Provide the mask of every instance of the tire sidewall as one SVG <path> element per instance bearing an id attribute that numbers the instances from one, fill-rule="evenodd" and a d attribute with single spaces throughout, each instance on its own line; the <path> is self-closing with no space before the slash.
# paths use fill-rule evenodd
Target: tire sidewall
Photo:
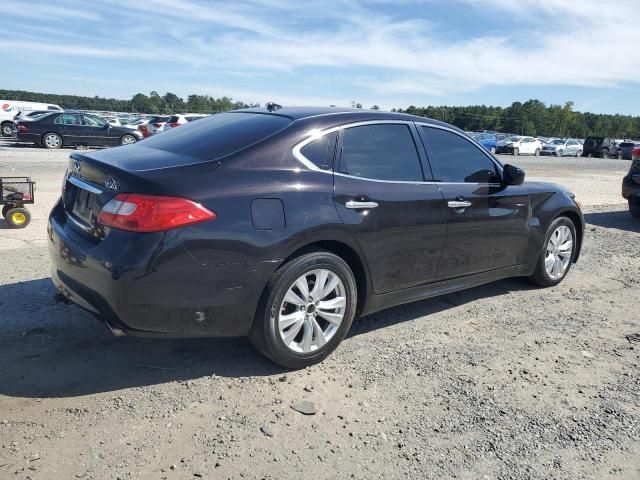
<path id="1" fill-rule="evenodd" d="M 123 135 L 120 141 L 120 144 L 121 146 L 134 144 L 137 143 L 138 140 L 137 139 L 134 135 L 126 134 L 124 135 Z M 124 139 L 126 138 L 129 137 L 133 139 L 133 142 L 128 143 L 126 144 L 124 143 Z"/>
<path id="2" fill-rule="evenodd" d="M 577 237 L 576 229 L 574 223 L 567 217 L 562 216 L 555 219 L 550 225 L 547 230 L 541 250 L 538 262 L 541 275 L 544 277 L 544 281 L 551 287 L 560 283 L 565 279 L 569 272 L 576 255 Z M 558 279 L 552 279 L 546 271 L 545 262 L 546 249 L 550 238 L 553 232 L 561 225 L 565 225 L 570 229 L 572 236 L 573 247 L 570 260 L 566 270 L 563 275 L 563 276 Z"/>
<path id="3" fill-rule="evenodd" d="M 46 133 L 42 139 L 42 145 L 47 149 L 57 149 L 61 148 L 63 143 L 63 139 L 59 134 L 53 133 Z M 46 142 L 46 138 L 50 136 L 55 136 L 59 138 L 59 142 L 57 146 L 53 147 L 48 146 Z"/>
<path id="4" fill-rule="evenodd" d="M 291 368 L 302 368 L 321 361 L 329 355 L 341 342 L 348 332 L 356 313 L 357 295 L 357 288 L 353 274 L 347 264 L 340 258 L 328 252 L 319 252 L 301 256 L 282 268 L 286 269 L 276 278 L 267 297 L 261 320 L 264 326 L 264 335 L 268 356 L 278 364 Z M 299 277 L 308 272 L 317 269 L 326 269 L 338 275 L 344 286 L 347 303 L 343 320 L 338 330 L 325 346 L 313 352 L 307 353 L 299 353 L 291 351 L 283 342 L 277 324 L 277 319 L 280 307 L 288 290 Z"/>

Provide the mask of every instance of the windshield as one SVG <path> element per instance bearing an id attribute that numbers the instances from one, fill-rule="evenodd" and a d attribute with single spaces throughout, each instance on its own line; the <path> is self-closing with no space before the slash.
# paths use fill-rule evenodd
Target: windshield
<path id="1" fill-rule="evenodd" d="M 554 140 L 548 143 L 550 143 L 556 145 L 564 145 L 566 142 L 563 140 L 561 140 L 557 139 L 559 140 Z"/>
<path id="2" fill-rule="evenodd" d="M 505 139 L 506 142 L 519 142 L 524 137 L 518 136 L 510 136 Z"/>

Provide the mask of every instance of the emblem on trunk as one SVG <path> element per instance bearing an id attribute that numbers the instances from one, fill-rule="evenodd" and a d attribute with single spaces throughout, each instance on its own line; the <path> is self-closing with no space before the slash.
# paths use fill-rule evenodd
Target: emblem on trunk
<path id="1" fill-rule="evenodd" d="M 108 176 L 105 181 L 104 184 L 108 189 L 116 191 L 119 190 L 119 185 L 117 181 L 112 177 Z"/>

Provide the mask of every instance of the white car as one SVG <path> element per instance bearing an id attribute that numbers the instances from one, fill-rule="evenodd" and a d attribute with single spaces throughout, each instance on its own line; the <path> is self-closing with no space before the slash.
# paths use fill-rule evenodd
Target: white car
<path id="1" fill-rule="evenodd" d="M 209 116 L 205 114 L 179 114 L 177 115 L 172 115 L 168 121 L 164 124 L 163 131 L 165 131 L 196 120 Z"/>
<path id="2" fill-rule="evenodd" d="M 20 101 L 8 100 L 0 100 L 0 129 L 2 136 L 9 136 L 13 135 L 14 129 L 14 117 L 21 112 L 34 111 L 44 111 L 61 112 L 64 110 L 60 106 L 53 104 Z"/>
<path id="3" fill-rule="evenodd" d="M 498 143 L 496 149 L 496 153 L 509 153 L 515 155 L 525 154 L 539 156 L 542 148 L 541 142 L 535 138 L 526 136 L 516 136 L 518 135 L 508 137 Z"/>
<path id="4" fill-rule="evenodd" d="M 169 120 L 172 116 L 159 116 L 152 124 L 151 121 L 148 125 L 148 131 L 150 135 L 154 135 L 162 132 L 165 125 Z"/>

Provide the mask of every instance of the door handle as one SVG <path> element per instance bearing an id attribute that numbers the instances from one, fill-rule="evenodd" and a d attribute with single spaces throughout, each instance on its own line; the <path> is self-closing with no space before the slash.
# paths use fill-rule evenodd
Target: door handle
<path id="1" fill-rule="evenodd" d="M 350 200 L 345 203 L 345 207 L 349 209 L 371 209 L 376 208 L 379 206 L 377 202 L 369 201 L 358 201 Z"/>
<path id="2" fill-rule="evenodd" d="M 473 204 L 469 201 L 462 201 L 457 200 L 453 201 L 448 201 L 448 206 L 449 208 L 458 209 L 462 209 L 470 207 Z"/>

